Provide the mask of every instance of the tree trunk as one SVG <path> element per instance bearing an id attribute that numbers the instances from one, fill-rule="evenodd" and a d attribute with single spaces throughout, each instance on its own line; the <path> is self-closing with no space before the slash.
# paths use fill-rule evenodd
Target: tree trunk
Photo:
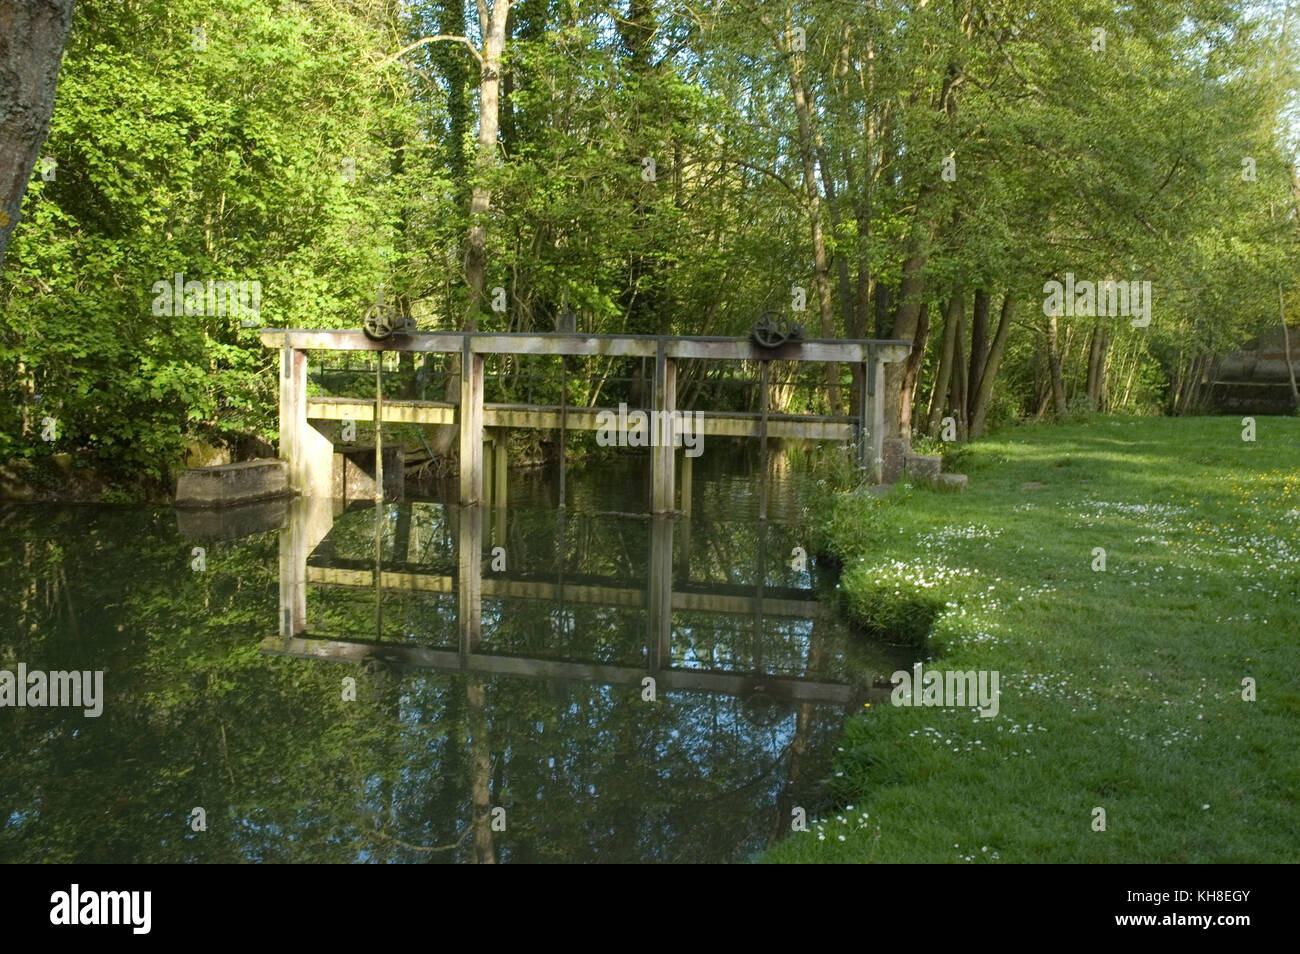
<path id="1" fill-rule="evenodd" d="M 1102 396 L 1104 388 L 1104 379 L 1105 357 L 1107 346 L 1107 331 L 1102 323 L 1098 322 L 1094 327 L 1090 342 L 1086 383 L 1087 400 L 1092 411 L 1102 410 Z"/>
<path id="2" fill-rule="evenodd" d="M 10 237 L 20 218 L 22 202 L 41 148 L 48 134 L 60 67 L 70 28 L 73 0 L 4 0 L 0 5 L 0 171 L 0 261 L 2 265 Z"/>
<path id="3" fill-rule="evenodd" d="M 987 358 L 980 373 L 980 379 L 970 411 L 970 437 L 974 438 L 983 435 L 984 423 L 1001 360 L 1006 348 L 1015 307 L 1014 293 L 1008 289 L 1003 301 L 999 322 L 995 335 L 987 354 Z"/>
<path id="4" fill-rule="evenodd" d="M 931 437 L 939 430 L 947 393 L 950 387 L 955 349 L 955 338 L 957 327 L 956 310 L 962 307 L 962 290 L 959 288 L 954 290 L 945 310 L 944 327 L 944 337 L 938 367 L 932 388 L 926 431 Z"/>
<path id="5" fill-rule="evenodd" d="M 510 9 L 510 0 L 490 0 L 477 0 L 482 40 L 482 56 L 478 142 L 470 210 L 470 223 L 465 264 L 469 299 L 464 326 L 465 331 L 477 331 L 477 319 L 483 308 L 483 296 L 487 254 L 487 226 L 485 221 L 491 205 L 491 193 L 486 179 L 497 160 L 498 151 L 500 75 L 506 22 Z"/>
<path id="6" fill-rule="evenodd" d="M 990 322 L 991 298 L 987 290 L 978 287 L 975 292 L 972 320 L 971 345 L 966 406 L 969 410 L 973 410 L 982 372 L 987 360 L 989 347 L 988 330 Z"/>
<path id="7" fill-rule="evenodd" d="M 788 79 L 794 103 L 798 127 L 799 149 L 803 172 L 814 261 L 814 282 L 819 311 L 821 338 L 835 338 L 833 307 L 829 278 L 829 264 L 822 219 L 820 190 L 818 186 L 814 150 L 813 116 L 802 74 L 803 55 L 791 55 L 788 59 Z M 828 388 L 831 414 L 839 414 L 841 409 L 838 365 L 829 361 L 824 368 Z M 776 48 L 784 53 L 778 36 Z"/>
<path id="8" fill-rule="evenodd" d="M 889 317 L 894 304 L 892 291 L 886 283 L 877 281 L 874 288 L 873 301 L 873 309 L 874 337 L 884 339 L 889 337 L 891 327 Z"/>
<path id="9" fill-rule="evenodd" d="M 921 309 L 912 348 L 904 362 L 903 377 L 900 393 L 900 406 L 899 411 L 900 433 L 907 436 L 910 443 L 912 417 L 916 382 L 923 362 L 929 326 L 929 303 L 923 303 Z"/>
<path id="10" fill-rule="evenodd" d="M 968 435 L 968 423 L 966 397 L 968 392 L 967 367 L 965 356 L 965 341 L 966 337 L 964 305 L 964 301 L 958 310 L 954 341 L 954 363 L 952 387 L 952 406 L 957 425 L 958 439 L 964 441 Z"/>
<path id="11" fill-rule="evenodd" d="M 1048 320 L 1048 360 L 1051 379 L 1051 392 L 1055 407 L 1056 417 L 1063 421 L 1067 415 L 1067 404 L 1062 373 L 1062 357 L 1059 349 L 1058 332 L 1058 320 L 1056 315 L 1051 315 Z"/>
<path id="12" fill-rule="evenodd" d="M 916 334 L 925 287 L 924 270 L 929 243 L 932 238 L 934 225 L 926 216 L 929 195 L 934 191 L 934 186 L 928 183 L 919 189 L 916 216 L 912 224 L 902 268 L 897 304 L 891 335 L 892 339 L 912 341 Z M 900 399 L 903 371 L 899 362 L 885 364 L 884 385 L 885 407 L 896 410 L 902 408 Z M 910 434 L 901 431 L 898 413 L 886 413 L 885 432 L 888 437 L 901 437 L 910 448 Z"/>
<path id="13" fill-rule="evenodd" d="M 1286 324 L 1282 284 L 1278 283 L 1279 297 L 1280 319 L 1282 325 L 1284 352 L 1284 358 L 1288 372 L 1290 387 L 1293 399 L 1293 406 L 1300 407 L 1300 392 L 1297 388 L 1297 382 L 1295 370 L 1291 354 L 1291 348 L 1289 331 Z"/>

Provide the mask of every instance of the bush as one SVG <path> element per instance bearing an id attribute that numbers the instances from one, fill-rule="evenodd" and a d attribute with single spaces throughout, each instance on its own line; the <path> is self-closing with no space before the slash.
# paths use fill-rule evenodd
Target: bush
<path id="1" fill-rule="evenodd" d="M 878 551 L 886 536 L 885 504 L 881 498 L 872 495 L 863 488 L 851 493 L 827 496 L 817 516 L 813 540 L 814 552 L 822 561 L 838 565 L 855 561 L 867 553 Z"/>
<path id="2" fill-rule="evenodd" d="M 925 591 L 936 584 L 902 564 L 883 567 L 860 564 L 845 572 L 842 582 L 850 621 L 872 637 L 896 644 L 921 649 L 928 649 L 928 640 L 935 621 L 945 609 L 945 600 Z"/>

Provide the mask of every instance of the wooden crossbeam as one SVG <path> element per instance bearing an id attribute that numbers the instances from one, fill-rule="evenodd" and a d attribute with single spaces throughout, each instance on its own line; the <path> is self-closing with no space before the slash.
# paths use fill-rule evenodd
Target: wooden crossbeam
<path id="1" fill-rule="evenodd" d="M 304 637 L 267 637 L 260 646 L 264 654 L 357 663 L 372 659 L 389 663 L 449 672 L 467 672 L 640 688 L 647 668 L 430 649 L 400 644 Z M 754 695 L 786 701 L 823 703 L 846 706 L 863 699 L 882 704 L 890 699 L 890 688 L 863 688 L 811 678 L 756 675 L 704 670 L 658 669 L 653 670 L 658 690 L 699 691 L 744 697 Z"/>
<path id="2" fill-rule="evenodd" d="M 648 599 L 645 586 L 638 588 L 612 585 L 511 579 L 484 575 L 481 581 L 482 598 L 543 600 L 567 603 L 644 608 Z M 673 589 L 671 596 L 672 611 L 749 615 L 755 613 L 767 617 L 810 619 L 825 615 L 825 609 L 811 594 L 807 597 L 765 597 L 760 601 L 751 595 L 719 591 L 698 591 Z M 450 574 L 384 570 L 381 576 L 381 590 L 450 594 L 456 592 L 456 578 Z M 328 567 L 307 565 L 306 583 L 315 585 L 374 590 L 374 570 L 355 567 Z"/>
<path id="3" fill-rule="evenodd" d="M 656 358 L 662 341 L 665 359 L 774 360 L 809 362 L 863 362 L 879 357 L 886 363 L 903 360 L 911 350 L 911 342 L 899 340 L 813 339 L 771 350 L 761 348 L 746 337 L 689 337 L 642 335 L 579 335 L 556 333 L 491 334 L 463 332 L 422 332 L 396 336 L 383 341 L 373 341 L 359 331 L 333 330 L 262 329 L 259 336 L 266 347 L 304 350 L 375 351 L 406 351 L 462 354 L 468 341 L 468 351 L 478 354 L 594 355 Z"/>

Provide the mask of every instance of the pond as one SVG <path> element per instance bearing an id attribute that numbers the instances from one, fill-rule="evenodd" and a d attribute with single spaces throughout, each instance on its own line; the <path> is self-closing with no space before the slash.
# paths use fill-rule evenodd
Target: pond
<path id="1" fill-rule="evenodd" d="M 432 499 L 375 505 L 298 501 L 269 508 L 260 527 L 229 513 L 214 521 L 165 509 L 8 505 L 0 512 L 0 670 L 103 672 L 102 713 L 48 706 L 0 707 L 0 862 L 698 862 L 745 861 L 791 831 L 792 809 L 827 810 L 831 752 L 846 717 L 880 694 L 872 682 L 912 663 L 906 654 L 853 637 L 831 610 L 835 576 L 812 559 L 802 485 L 786 470 L 767 481 L 767 520 L 760 520 L 756 461 L 738 445 L 735 453 L 708 455 L 695 465 L 690 516 L 644 517 L 647 467 L 634 455 L 568 472 L 568 509 L 558 509 L 555 474 L 511 472 L 507 506 L 464 509 Z"/>

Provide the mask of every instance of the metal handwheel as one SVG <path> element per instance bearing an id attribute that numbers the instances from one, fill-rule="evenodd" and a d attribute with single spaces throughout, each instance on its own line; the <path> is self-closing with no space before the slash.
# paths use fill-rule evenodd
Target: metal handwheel
<path id="1" fill-rule="evenodd" d="M 763 313 L 754 325 L 751 336 L 755 343 L 766 349 L 774 349 L 791 342 L 802 341 L 804 334 L 803 325 L 794 323 L 775 312 L 769 311 Z"/>

